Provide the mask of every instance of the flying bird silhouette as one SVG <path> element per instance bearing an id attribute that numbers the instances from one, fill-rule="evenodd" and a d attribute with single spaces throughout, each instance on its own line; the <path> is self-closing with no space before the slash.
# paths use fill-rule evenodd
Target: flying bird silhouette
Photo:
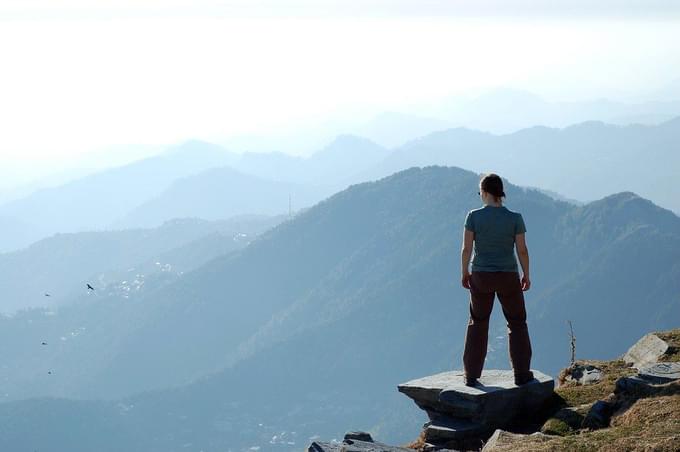
<path id="1" fill-rule="evenodd" d="M 44 295 L 45 297 L 49 297 L 52 295 L 46 292 Z"/>
<path id="2" fill-rule="evenodd" d="M 87 289 L 93 291 L 95 290 L 94 287 L 92 287 L 88 282 L 87 285 Z"/>
<path id="3" fill-rule="evenodd" d="M 45 343 L 44 341 L 40 344 L 43 345 L 48 345 L 46 341 Z"/>

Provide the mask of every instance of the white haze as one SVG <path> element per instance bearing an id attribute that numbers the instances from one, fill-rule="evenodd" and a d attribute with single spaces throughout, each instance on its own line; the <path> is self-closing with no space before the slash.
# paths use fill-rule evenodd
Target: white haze
<path id="1" fill-rule="evenodd" d="M 0 161 L 3 167 L 1 188 L 22 184 L 42 175 L 114 165 L 155 152 L 164 146 L 195 138 L 228 145 L 234 151 L 267 149 L 307 155 L 339 131 L 356 129 L 385 110 L 429 116 L 438 102 L 452 96 L 473 96 L 499 86 L 527 90 L 551 100 L 570 101 L 605 98 L 627 101 L 668 100 L 661 90 L 680 76 L 680 30 L 676 8 L 664 2 L 645 3 L 644 11 L 638 2 L 603 3 L 597 8 L 565 2 L 550 10 L 534 2 L 482 2 L 475 8 L 460 2 L 367 2 L 193 2 L 133 2 L 100 2 L 95 7 L 86 2 L 8 1 L 0 3 L 0 56 L 4 65 L 0 77 Z M 591 15 L 585 21 L 578 8 Z"/>

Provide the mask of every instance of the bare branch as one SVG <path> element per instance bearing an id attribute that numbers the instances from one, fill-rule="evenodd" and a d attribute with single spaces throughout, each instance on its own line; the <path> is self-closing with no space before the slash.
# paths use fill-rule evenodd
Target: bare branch
<path id="1" fill-rule="evenodd" d="M 567 322 L 569 326 L 570 330 L 570 334 L 569 332 L 570 337 L 571 353 L 571 358 L 570 367 L 574 367 L 575 363 L 576 341 L 571 320 L 568 320 Z"/>

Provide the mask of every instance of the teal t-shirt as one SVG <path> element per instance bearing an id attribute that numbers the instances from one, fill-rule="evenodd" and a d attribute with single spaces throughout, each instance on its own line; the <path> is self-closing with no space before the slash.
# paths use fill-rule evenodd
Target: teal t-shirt
<path id="1" fill-rule="evenodd" d="M 509 210 L 504 206 L 497 207 L 486 205 L 480 208 L 469 211 L 466 217 L 464 227 L 475 233 L 474 246 L 474 252 L 471 271 L 506 271 L 511 272 L 518 271 L 517 260 L 514 251 L 515 235 L 526 232 L 526 228 L 521 214 Z"/>

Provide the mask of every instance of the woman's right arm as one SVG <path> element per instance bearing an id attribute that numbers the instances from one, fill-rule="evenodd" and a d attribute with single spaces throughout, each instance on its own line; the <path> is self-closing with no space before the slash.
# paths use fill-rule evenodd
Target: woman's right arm
<path id="1" fill-rule="evenodd" d="M 461 275 L 462 286 L 467 289 L 470 289 L 470 278 L 469 265 L 472 253 L 473 247 L 474 236 L 474 232 L 473 232 L 465 228 L 463 242 L 461 252 L 461 269 L 462 277 Z"/>
<path id="2" fill-rule="evenodd" d="M 515 234 L 515 242 L 517 253 L 517 255 L 523 271 L 523 275 L 521 280 L 522 286 L 522 290 L 526 291 L 530 288 L 531 282 L 530 283 L 529 262 L 529 255 L 526 243 L 525 237 L 525 233 Z"/>

